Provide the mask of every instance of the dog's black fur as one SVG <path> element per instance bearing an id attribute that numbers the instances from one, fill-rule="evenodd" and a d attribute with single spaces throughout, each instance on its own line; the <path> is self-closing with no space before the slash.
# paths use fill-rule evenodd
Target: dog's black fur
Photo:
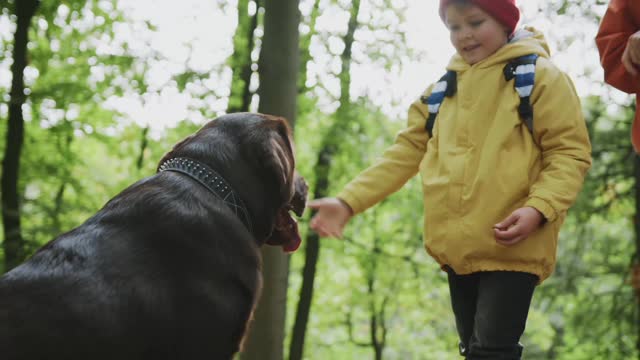
<path id="1" fill-rule="evenodd" d="M 244 201 L 253 221 L 253 234 L 224 203 L 200 184 L 183 174 L 169 171 L 159 172 L 132 185 L 113 198 L 96 214 L 80 226 L 46 244 L 27 261 L 0 278 L 0 358 L 5 360 L 40 359 L 56 360 L 229 359 L 237 352 L 261 286 L 259 247 L 266 242 L 293 250 L 299 242 L 295 225 L 288 216 L 288 210 L 294 208 L 301 215 L 307 190 L 303 180 L 294 173 L 295 164 L 289 128 L 284 120 L 258 114 L 243 113 L 223 116 L 207 124 L 198 132 L 179 143 L 163 159 L 187 157 L 208 165 L 224 177 Z"/>

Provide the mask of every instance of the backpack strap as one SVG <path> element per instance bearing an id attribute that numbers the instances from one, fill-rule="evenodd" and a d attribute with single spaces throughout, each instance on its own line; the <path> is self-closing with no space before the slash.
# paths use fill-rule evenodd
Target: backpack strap
<path id="1" fill-rule="evenodd" d="M 428 106 L 429 117 L 428 118 L 425 127 L 430 137 L 432 137 L 432 133 L 436 118 L 438 114 L 440 106 L 442 103 L 445 97 L 452 97 L 457 92 L 457 75 L 455 71 L 448 70 L 445 75 L 440 78 L 438 82 L 434 85 L 430 95 L 421 97 L 421 102 Z"/>
<path id="2" fill-rule="evenodd" d="M 529 130 L 533 135 L 533 110 L 530 98 L 533 90 L 535 79 L 535 65 L 539 56 L 536 54 L 530 54 L 513 59 L 506 65 L 503 72 L 506 80 L 509 81 L 515 78 L 514 85 L 516 91 L 520 99 L 520 103 L 518 107 L 518 113 Z M 457 72 L 449 70 L 434 86 L 430 95 L 421 97 L 421 102 L 428 106 L 429 115 L 425 127 L 430 137 L 432 137 L 432 133 L 440 107 L 445 97 L 453 97 L 457 91 Z"/>
<path id="3" fill-rule="evenodd" d="M 520 98 L 520 103 L 518 107 L 518 112 L 520 116 L 525 123 L 530 132 L 533 134 L 533 110 L 530 99 L 533 90 L 535 79 L 535 65 L 539 56 L 536 54 L 531 54 L 513 59 L 505 66 L 504 71 L 505 80 L 508 81 L 515 78 L 514 87 Z"/>

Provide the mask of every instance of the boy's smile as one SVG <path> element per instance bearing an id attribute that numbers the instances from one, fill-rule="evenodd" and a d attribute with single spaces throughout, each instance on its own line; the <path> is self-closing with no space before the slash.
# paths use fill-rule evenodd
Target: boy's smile
<path id="1" fill-rule="evenodd" d="M 470 52 L 481 47 L 479 46 L 481 45 L 477 44 L 475 45 L 465 46 L 463 49 L 464 52 Z"/>
<path id="2" fill-rule="evenodd" d="M 508 41 L 508 33 L 505 27 L 482 9 L 472 4 L 452 4 L 447 7 L 446 12 L 446 22 L 450 32 L 451 41 L 459 54 L 468 64 L 472 65 L 486 58 L 494 53 Z"/>

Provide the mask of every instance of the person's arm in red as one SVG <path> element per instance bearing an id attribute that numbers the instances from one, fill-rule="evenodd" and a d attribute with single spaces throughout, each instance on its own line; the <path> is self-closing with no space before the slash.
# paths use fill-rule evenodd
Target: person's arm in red
<path id="1" fill-rule="evenodd" d="M 627 45 L 630 44 L 630 38 L 640 30 L 640 5 L 631 4 L 633 0 L 612 0 L 606 13 L 602 20 L 596 39 L 596 43 L 600 54 L 601 63 L 605 73 L 605 81 L 620 90 L 629 93 L 636 93 L 640 92 L 640 66 L 640 61 L 633 61 L 637 70 L 635 75 L 633 72 L 634 68 L 626 69 L 633 65 L 629 62 L 637 57 L 632 49 L 627 50 Z M 623 57 L 627 62 L 627 66 L 624 65 Z M 640 45 L 640 34 L 638 34 L 638 42 Z"/>

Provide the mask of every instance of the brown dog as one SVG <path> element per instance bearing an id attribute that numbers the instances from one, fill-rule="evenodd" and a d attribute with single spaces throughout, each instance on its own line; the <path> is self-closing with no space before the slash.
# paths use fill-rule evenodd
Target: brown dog
<path id="1" fill-rule="evenodd" d="M 295 162 L 290 131 L 284 120 L 259 114 L 244 113 L 221 116 L 178 144 L 161 160 L 157 174 L 135 183 L 112 199 L 96 214 L 80 226 L 46 244 L 29 260 L 0 278 L 0 357 L 5 360 L 32 359 L 65 360 L 230 359 L 238 349 L 261 286 L 261 261 L 259 248 L 264 243 L 281 246 L 287 251 L 295 250 L 300 242 L 296 224 L 289 214 L 291 209 L 300 216 L 305 206 L 306 186 L 303 179 L 295 175 Z"/>

